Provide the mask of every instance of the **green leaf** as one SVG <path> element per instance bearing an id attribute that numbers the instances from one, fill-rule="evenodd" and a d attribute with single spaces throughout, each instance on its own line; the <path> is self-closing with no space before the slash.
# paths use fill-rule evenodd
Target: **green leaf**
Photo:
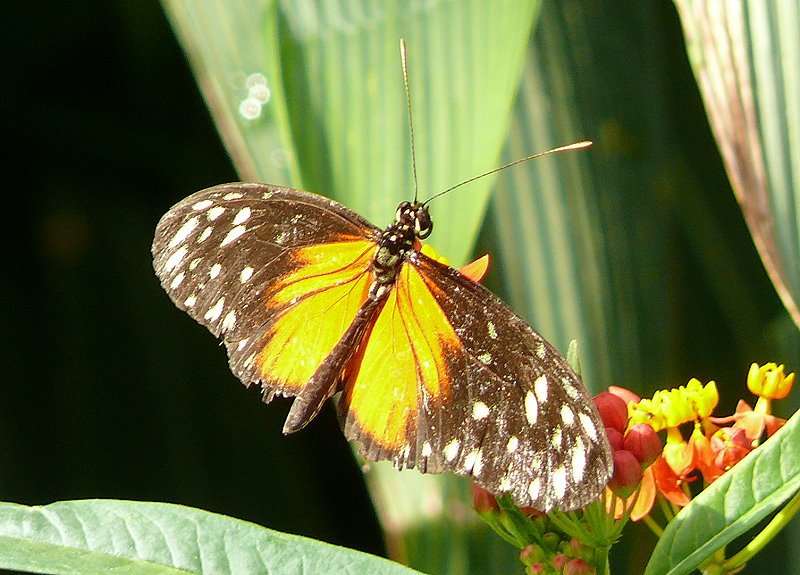
<path id="1" fill-rule="evenodd" d="M 292 153 L 285 151 L 288 131 L 285 114 L 285 102 L 277 76 L 279 67 L 274 46 L 275 38 L 268 44 L 264 32 L 265 26 L 275 21 L 275 0 L 242 0 L 238 2 L 219 0 L 196 2 L 177 0 L 163 0 L 164 9 L 186 53 L 198 83 L 225 145 L 241 177 L 246 180 L 258 180 L 279 184 L 289 184 L 295 179 L 297 170 Z M 262 74 L 271 93 L 268 101 L 256 118 L 248 119 L 240 111 L 242 104 L 250 95 L 248 81 L 252 82 L 256 74 Z"/>
<path id="2" fill-rule="evenodd" d="M 543 5 L 537 31 L 529 43 L 522 84 L 505 150 L 505 160 L 580 140 L 594 140 L 593 148 L 542 158 L 501 174 L 492 205 L 506 295 L 514 308 L 559 349 L 565 352 L 570 339 L 579 341 L 584 380 L 597 391 L 611 382 L 639 389 L 641 373 L 660 374 L 669 358 L 656 354 L 669 348 L 669 330 L 665 329 L 669 285 L 663 271 L 669 245 L 658 240 L 667 235 L 671 214 L 653 215 L 662 195 L 675 192 L 679 182 L 664 180 L 659 190 L 652 184 L 661 172 L 679 171 L 668 163 L 671 132 L 665 124 L 665 100 L 658 88 L 659 55 L 651 43 L 642 42 L 643 30 L 654 25 L 652 14 L 635 3 L 610 4 L 601 20 L 587 3 L 554 2 Z M 620 52 L 637 54 L 622 65 Z M 614 43 L 602 43 L 596 39 L 607 36 L 616 38 Z"/>
<path id="3" fill-rule="evenodd" d="M 6 503 L 0 504 L 0 567 L 42 573 L 65 574 L 123 573 L 130 574 L 186 574 L 269 573 L 273 575 L 307 573 L 368 573 L 392 575 L 411 574 L 419 572 L 381 558 L 297 536 L 280 533 L 243 521 L 195 509 L 170 504 L 109 500 L 63 501 L 42 507 L 30 507 Z"/>
<path id="4" fill-rule="evenodd" d="M 782 429 L 707 488 L 687 506 L 670 522 L 655 548 L 644 575 L 677 575 L 691 572 L 717 551 L 745 532 L 784 503 L 800 489 L 800 453 L 796 447 L 800 442 L 800 412 L 792 417 Z"/>
<path id="5" fill-rule="evenodd" d="M 408 120 L 399 57 L 399 38 L 407 40 L 420 198 L 424 198 L 497 165 L 518 84 L 527 41 L 538 3 L 519 0 L 498 6 L 479 0 L 456 2 L 436 1 L 423 3 L 351 1 L 247 1 L 234 6 L 225 1 L 200 2 L 165 0 L 165 7 L 187 54 L 231 156 L 243 178 L 290 185 L 335 198 L 381 227 L 393 217 L 397 204 L 413 196 Z M 471 251 L 486 208 L 493 178 L 488 177 L 435 201 L 432 210 L 439 232 L 431 239 L 438 250 L 456 263 L 464 263 Z M 256 118 L 246 119 L 239 109 L 249 93 L 245 83 L 252 74 L 262 74 L 271 93 Z"/>
<path id="6" fill-rule="evenodd" d="M 688 53 L 731 184 L 765 267 L 781 299 L 796 324 L 800 327 L 800 150 L 800 12 L 800 3 L 792 1 L 749 2 L 745 0 L 711 3 L 701 0 L 676 0 L 686 38 Z"/>

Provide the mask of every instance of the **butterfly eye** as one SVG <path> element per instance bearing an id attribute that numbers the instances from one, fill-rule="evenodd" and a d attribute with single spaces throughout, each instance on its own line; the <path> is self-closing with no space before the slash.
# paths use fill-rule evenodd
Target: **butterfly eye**
<path id="1" fill-rule="evenodd" d="M 415 215 L 415 233 L 418 238 L 425 239 L 432 233 L 433 223 L 427 209 L 418 209 Z"/>

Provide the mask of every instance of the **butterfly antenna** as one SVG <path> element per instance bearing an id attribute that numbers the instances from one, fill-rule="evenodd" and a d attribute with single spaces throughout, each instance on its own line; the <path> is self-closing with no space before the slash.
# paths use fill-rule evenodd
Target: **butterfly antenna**
<path id="1" fill-rule="evenodd" d="M 471 182 L 511 167 L 521 163 L 555 153 L 567 151 L 587 148 L 592 145 L 592 141 L 581 141 L 574 143 L 554 148 L 529 156 L 519 159 L 462 181 L 434 195 L 424 202 L 426 204 L 437 198 Z"/>
<path id="2" fill-rule="evenodd" d="M 414 203 L 417 203 L 418 191 L 418 183 L 416 165 L 413 120 L 412 115 L 411 99 L 407 67 L 407 52 L 405 40 L 401 37 L 400 42 L 400 52 L 402 72 L 406 97 L 407 108 L 410 136 L 412 170 L 414 187 Z"/>

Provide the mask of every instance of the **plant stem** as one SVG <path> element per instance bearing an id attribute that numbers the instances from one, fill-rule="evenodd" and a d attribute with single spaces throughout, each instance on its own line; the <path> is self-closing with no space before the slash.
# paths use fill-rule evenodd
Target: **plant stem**
<path id="1" fill-rule="evenodd" d="M 663 534 L 663 529 L 650 515 L 646 515 L 643 519 L 645 523 L 659 539 Z"/>
<path id="2" fill-rule="evenodd" d="M 748 561 L 778 534 L 800 509 L 800 491 L 794 495 L 782 510 L 777 513 L 766 527 L 757 535 L 740 551 L 730 558 L 724 563 L 724 567 L 730 572 L 743 565 Z"/>

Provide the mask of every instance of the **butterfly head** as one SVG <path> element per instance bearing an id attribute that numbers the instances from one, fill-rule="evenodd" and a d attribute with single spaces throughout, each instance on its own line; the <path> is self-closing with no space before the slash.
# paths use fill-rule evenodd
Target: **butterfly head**
<path id="1" fill-rule="evenodd" d="M 413 231 L 414 236 L 419 239 L 426 239 L 432 233 L 433 225 L 427 206 L 421 202 L 413 202 L 404 201 L 398 205 L 395 224 L 397 226 L 408 229 Z"/>

